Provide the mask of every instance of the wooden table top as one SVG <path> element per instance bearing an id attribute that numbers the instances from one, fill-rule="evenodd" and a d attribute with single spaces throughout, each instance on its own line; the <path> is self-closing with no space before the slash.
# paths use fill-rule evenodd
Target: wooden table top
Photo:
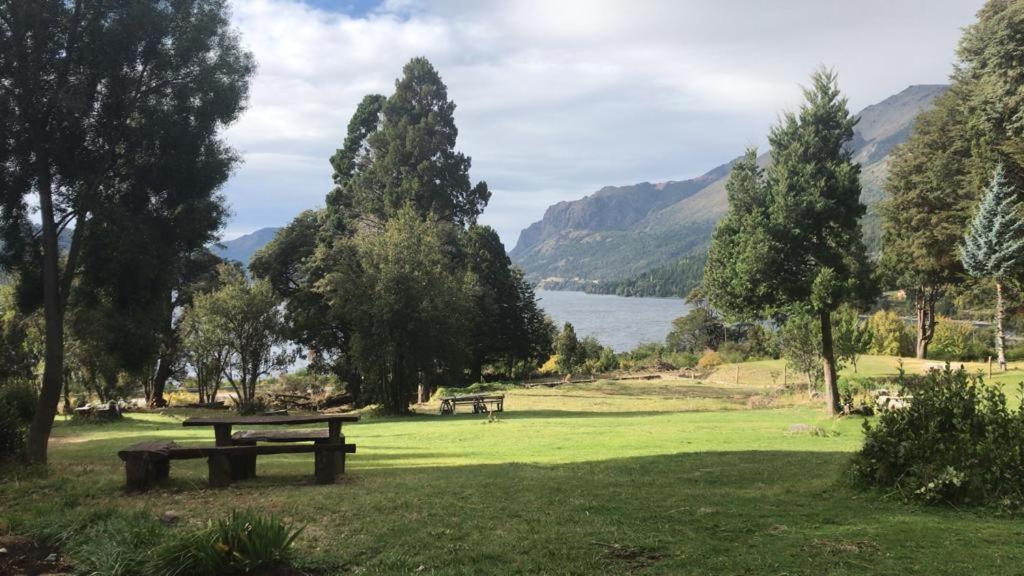
<path id="1" fill-rule="evenodd" d="M 236 425 L 278 425 L 301 424 L 328 422 L 355 422 L 359 421 L 359 416 L 346 414 L 312 414 L 310 415 L 278 416 L 246 416 L 224 417 L 197 417 L 189 418 L 182 422 L 183 426 L 213 426 Z"/>

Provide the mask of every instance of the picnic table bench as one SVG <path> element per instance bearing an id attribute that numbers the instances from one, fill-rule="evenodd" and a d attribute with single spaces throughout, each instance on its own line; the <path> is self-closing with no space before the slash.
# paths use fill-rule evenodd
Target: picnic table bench
<path id="1" fill-rule="evenodd" d="M 215 446 L 183 447 L 172 441 L 152 441 L 139 443 L 120 451 L 119 456 L 126 464 L 126 486 L 129 491 L 144 491 L 156 482 L 168 478 L 171 460 L 204 458 L 208 459 L 209 481 L 210 487 L 225 487 L 233 481 L 255 477 L 256 458 L 260 455 L 297 453 L 314 453 L 314 477 L 319 484 L 334 483 L 336 475 L 344 473 L 345 453 L 355 453 L 356 445 L 346 443 L 341 431 L 342 422 L 358 422 L 358 416 L 339 414 L 311 414 L 313 415 L 191 418 L 183 422 L 184 426 L 210 426 L 214 428 Z M 239 431 L 232 434 L 232 427 L 238 425 L 256 425 L 260 426 L 323 423 L 327 422 L 327 429 L 310 429 L 272 430 L 260 429 Z"/>
<path id="2" fill-rule="evenodd" d="M 455 414 L 457 410 L 457 405 L 472 405 L 474 414 L 484 412 L 502 412 L 503 408 L 504 394 L 491 395 L 479 394 L 472 395 L 450 396 L 445 396 L 441 398 L 440 412 L 442 415 Z"/>

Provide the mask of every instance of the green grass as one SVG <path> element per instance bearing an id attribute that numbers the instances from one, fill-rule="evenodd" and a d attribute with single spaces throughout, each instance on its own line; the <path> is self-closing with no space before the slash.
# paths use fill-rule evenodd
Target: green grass
<path id="1" fill-rule="evenodd" d="M 861 441 L 859 418 L 828 420 L 815 405 L 763 410 L 748 410 L 745 398 L 765 389 L 758 383 L 706 385 L 683 381 L 609 382 L 507 392 L 506 409 L 497 422 L 469 414 L 441 418 L 422 406 L 423 415 L 402 419 L 373 419 L 343 428 L 348 439 L 359 446 L 341 483 L 329 486 L 311 485 L 313 463 L 307 454 L 261 457 L 257 479 L 222 490 L 208 490 L 204 461 L 174 462 L 171 483 L 144 495 L 122 495 L 123 471 L 115 450 L 130 443 L 150 438 L 211 442 L 212 431 L 179 426 L 184 413 L 135 415 L 120 424 L 82 426 L 58 425 L 51 450 L 50 477 L 13 476 L 0 484 L 0 518 L 17 530 L 76 509 L 109 507 L 158 515 L 174 509 L 191 525 L 227 515 L 232 508 L 254 507 L 273 512 L 298 525 L 307 525 L 297 544 L 305 563 L 329 574 L 839 574 L 1024 574 L 1024 525 L 1019 520 L 994 516 L 989 512 L 920 507 L 852 487 L 844 480 L 847 461 Z M 828 436 L 788 435 L 788 427 L 796 423 L 816 424 L 828 430 Z"/>

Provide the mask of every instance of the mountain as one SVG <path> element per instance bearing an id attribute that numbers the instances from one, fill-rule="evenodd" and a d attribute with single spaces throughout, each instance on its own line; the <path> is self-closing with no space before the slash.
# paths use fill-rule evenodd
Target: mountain
<path id="1" fill-rule="evenodd" d="M 247 265 L 253 254 L 272 240 L 280 228 L 276 227 L 266 227 L 228 241 L 223 241 L 213 247 L 213 252 L 222 258 L 237 261 Z"/>
<path id="2" fill-rule="evenodd" d="M 549 207 L 541 220 L 523 230 L 510 256 L 525 272 L 529 279 L 551 287 L 582 287 L 600 282 L 628 280 L 654 268 L 671 265 L 682 257 L 703 255 L 715 226 L 727 209 L 726 183 L 731 166 L 731 161 L 691 180 L 636 184 L 631 186 L 606 187 L 577 201 L 560 202 Z M 862 164 L 863 201 L 868 205 L 868 215 L 864 218 L 865 236 L 870 249 L 877 250 L 879 235 L 877 204 L 884 196 L 882 185 L 886 177 L 888 156 L 894 147 L 908 138 L 917 114 L 929 108 L 936 97 L 947 89 L 941 85 L 916 85 L 862 110 L 850 147 L 856 160 Z M 763 154 L 761 161 L 767 165 L 769 157 Z"/>

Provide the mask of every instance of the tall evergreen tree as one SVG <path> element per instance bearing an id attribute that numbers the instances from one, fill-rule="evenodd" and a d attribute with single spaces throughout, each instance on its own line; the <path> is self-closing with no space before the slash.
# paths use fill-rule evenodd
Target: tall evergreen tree
<path id="1" fill-rule="evenodd" d="M 421 216 L 431 215 L 462 227 L 473 224 L 488 202 L 491 195 L 485 182 L 472 184 L 469 177 L 470 158 L 455 150 L 458 132 L 454 120 L 455 103 L 448 99 L 447 88 L 430 62 L 424 58 L 413 58 L 403 69 L 403 76 L 395 82 L 395 92 L 380 106 L 380 120 L 375 130 L 371 128 L 373 112 L 379 101 L 375 99 L 364 100 L 357 113 L 355 130 L 350 129 L 350 136 L 358 140 L 364 134 L 367 162 L 349 164 L 349 142 L 337 158 L 343 183 L 351 197 L 354 216 L 364 221 L 382 223 L 411 203 Z M 344 181 L 348 168 L 352 174 Z"/>
<path id="2" fill-rule="evenodd" d="M 889 197 L 882 205 L 882 252 L 880 264 L 883 279 L 890 288 L 904 290 L 913 301 L 916 315 L 916 358 L 925 358 L 934 333 L 936 322 L 936 304 L 948 287 L 963 278 L 963 269 L 958 249 L 976 195 L 968 183 L 968 162 L 971 152 L 963 127 L 964 120 L 961 106 L 962 88 L 954 86 L 937 100 L 935 108 L 918 116 L 910 139 L 891 153 L 886 189 Z"/>
<path id="3" fill-rule="evenodd" d="M 997 164 L 1009 164 L 1006 176 L 1015 188 L 1024 187 L 1024 75 L 1019 73 L 1024 66 L 1024 4 L 1018 0 L 988 0 L 977 14 L 978 21 L 966 28 L 957 50 L 958 62 L 953 75 L 954 84 L 960 88 L 961 97 L 959 104 L 965 116 L 963 127 L 969 139 L 972 152 L 969 162 L 970 188 L 974 190 L 984 190 Z"/>
<path id="4" fill-rule="evenodd" d="M 990 278 L 994 280 L 996 289 L 996 347 L 999 367 L 1006 370 L 1004 320 L 1005 313 L 1004 290 L 1006 280 L 1019 271 L 1024 263 L 1024 213 L 1016 191 L 1011 187 L 1006 177 L 1003 166 L 999 164 L 966 235 L 961 252 L 964 267 L 969 274 L 977 278 Z"/>
<path id="5" fill-rule="evenodd" d="M 860 220 L 866 209 L 860 201 L 859 165 L 853 162 L 846 144 L 852 139 L 855 121 L 840 93 L 834 71 L 819 71 L 813 75 L 811 87 L 804 89 L 805 102 L 797 113 L 787 113 L 769 135 L 772 165 L 764 172 L 757 167 L 755 151 L 750 151 L 734 168 L 727 186 L 730 208 L 714 233 L 705 273 L 704 287 L 713 306 L 729 315 L 748 318 L 760 318 L 802 310 L 815 316 L 820 326 L 825 391 L 830 415 L 839 412 L 836 360 L 831 329 L 831 312 L 845 302 L 862 303 L 873 295 L 872 275 L 861 233 Z"/>
<path id="6" fill-rule="evenodd" d="M 223 211 L 216 189 L 226 180 L 237 157 L 219 138 L 220 129 L 239 117 L 255 65 L 230 27 L 226 0 L 197 0 L 186 2 L 119 2 L 46 0 L 30 1 L 4 0 L 0 2 L 0 180 L 0 235 L 3 241 L 2 264 L 20 272 L 26 286 L 34 286 L 45 317 L 45 366 L 39 404 L 27 438 L 29 460 L 45 464 L 48 440 L 59 399 L 64 371 L 64 320 L 72 288 L 110 304 L 120 314 L 149 313 L 175 275 L 159 266 L 166 258 L 197 249 L 211 241 L 222 221 Z M 70 246 L 63 258 L 57 237 L 72 227 Z M 37 237 L 30 215 L 37 212 L 41 230 Z"/>

